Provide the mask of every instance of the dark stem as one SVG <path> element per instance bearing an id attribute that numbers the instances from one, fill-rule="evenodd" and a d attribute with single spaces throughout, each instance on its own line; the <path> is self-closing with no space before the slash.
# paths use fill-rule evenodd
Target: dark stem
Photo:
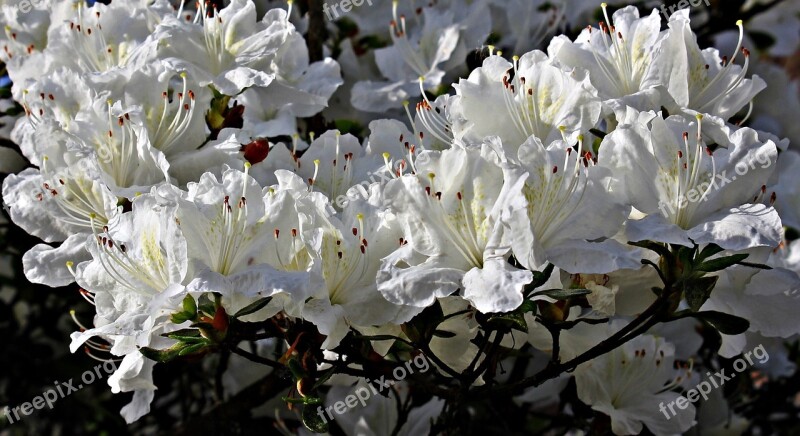
<path id="1" fill-rule="evenodd" d="M 263 357 L 242 349 L 238 348 L 238 345 L 230 348 L 231 352 L 247 359 L 253 362 L 265 365 L 277 369 L 284 368 L 284 365 L 267 358 Z"/>
<path id="2" fill-rule="evenodd" d="M 660 321 L 660 317 L 657 316 L 668 303 L 668 298 L 671 293 L 666 289 L 657 300 L 635 319 L 613 335 L 582 354 L 564 363 L 551 363 L 542 371 L 518 382 L 493 388 L 476 389 L 471 396 L 477 399 L 488 394 L 514 394 L 521 393 L 525 388 L 538 386 L 546 381 L 554 378 L 565 372 L 571 371 L 581 364 L 612 351 L 647 330 Z"/>

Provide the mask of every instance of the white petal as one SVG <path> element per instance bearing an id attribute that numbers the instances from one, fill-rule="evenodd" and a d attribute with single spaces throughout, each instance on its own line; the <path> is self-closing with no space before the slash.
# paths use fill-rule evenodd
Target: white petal
<path id="1" fill-rule="evenodd" d="M 473 268 L 464 275 L 463 283 L 464 285 L 463 296 L 475 306 L 482 313 L 499 313 L 513 311 L 523 302 L 522 292 L 525 285 L 531 282 L 533 277 L 531 271 L 516 269 L 502 258 L 494 258 L 484 262 L 483 268 Z"/>

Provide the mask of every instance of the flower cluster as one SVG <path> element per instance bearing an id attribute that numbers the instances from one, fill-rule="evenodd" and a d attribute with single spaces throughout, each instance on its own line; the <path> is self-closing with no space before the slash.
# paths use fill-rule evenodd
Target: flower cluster
<path id="1" fill-rule="evenodd" d="M 800 209 L 793 198 L 800 184 L 791 168 L 799 156 L 788 148 L 797 125 L 755 98 L 769 85 L 752 68 L 771 78 L 784 72 L 755 64 L 741 21 L 729 25 L 739 35 L 729 53 L 699 46 L 686 8 L 665 18 L 657 8 L 642 17 L 636 7 L 602 8 L 603 20 L 571 37 L 554 32 L 584 25 L 598 5 L 591 2 L 460 0 L 434 2 L 414 10 L 405 2 L 374 1 L 343 16 L 364 38 L 333 37 L 315 51 L 307 49 L 315 25 L 296 4 L 270 9 L 252 0 L 173 5 L 166 0 L 112 1 L 108 4 L 64 1 L 26 12 L 4 4 L 1 58 L 12 82 L 11 98 L 22 109 L 8 135 L 32 166 L 4 179 L 2 197 L 15 224 L 44 241 L 23 255 L 26 276 L 33 283 L 77 287 L 96 308 L 93 321 L 79 320 L 69 348 L 122 361 L 109 381 L 114 392 L 134 392 L 133 401 L 121 411 L 129 423 L 148 413 L 155 396 L 153 366 L 181 357 L 231 352 L 292 370 L 305 411 L 301 419 L 314 431 L 327 428 L 313 418 L 326 384 L 348 384 L 322 375 L 368 370 L 370 361 L 399 364 L 422 352 L 432 361 L 439 386 L 461 385 L 488 394 L 506 389 L 493 378 L 497 352 L 529 353 L 549 363 L 542 373 L 508 383 L 521 402 L 541 402 L 543 392 L 559 392 L 573 377 L 580 400 L 609 419 L 613 432 L 671 434 L 688 430 L 700 419 L 693 404 L 666 420 L 658 407 L 691 387 L 700 326 L 718 332 L 720 356 L 731 357 L 766 341 L 777 345 L 800 332 L 793 315 L 800 306 L 798 244 L 785 238 L 784 226 L 800 228 Z M 457 416 L 456 401 L 444 394 L 412 413 L 426 418 Z M 267 342 L 283 356 L 276 362 L 237 348 L 240 341 Z M 514 55 L 483 45 L 489 37 Z"/>

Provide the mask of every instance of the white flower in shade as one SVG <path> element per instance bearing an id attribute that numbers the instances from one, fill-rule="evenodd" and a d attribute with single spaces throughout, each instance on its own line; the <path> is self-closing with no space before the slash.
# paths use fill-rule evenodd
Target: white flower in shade
<path id="1" fill-rule="evenodd" d="M 280 47 L 271 69 L 276 75 L 275 80 L 266 87 L 254 87 L 244 91 L 238 100 L 245 108 L 243 116 L 245 129 L 251 132 L 254 137 L 269 138 L 284 135 L 292 135 L 298 132 L 297 118 L 310 117 L 320 112 L 326 107 L 331 96 L 343 84 L 339 64 L 331 58 L 309 64 L 308 50 L 304 38 L 298 33 L 291 33 L 285 44 Z"/>
<path id="2" fill-rule="evenodd" d="M 522 287 L 533 279 L 530 272 L 513 268 L 507 261 L 509 246 L 509 236 L 501 216 L 517 202 L 524 178 L 508 179 L 504 174 L 496 151 L 485 145 L 479 148 L 456 148 L 440 152 L 424 151 L 416 160 L 414 174 L 405 175 L 387 184 L 385 196 L 390 207 L 398 216 L 404 227 L 404 245 L 386 258 L 378 276 L 379 289 L 390 302 L 414 306 L 421 309 L 432 304 L 437 297 L 444 297 L 458 291 L 481 312 L 501 312 L 513 310 L 522 303 Z"/>
<path id="3" fill-rule="evenodd" d="M 316 325 L 327 338 L 322 347 L 328 349 L 336 347 L 351 327 L 366 334 L 374 334 L 374 330 L 363 330 L 372 326 L 382 327 L 388 324 L 399 324 L 408 320 L 418 311 L 388 302 L 378 290 L 376 276 L 381 264 L 381 259 L 396 249 L 402 237 L 402 230 L 394 215 L 379 208 L 383 199 L 378 185 L 374 185 L 368 194 L 369 198 L 365 199 L 359 195 L 349 202 L 339 217 L 332 217 L 329 222 L 309 235 L 311 256 L 320 260 L 322 277 L 325 284 L 324 289 L 303 305 L 301 317 Z"/>
<path id="4" fill-rule="evenodd" d="M 379 389 L 375 383 L 371 385 L 363 379 L 353 386 L 334 386 L 326 396 L 325 405 L 330 407 L 338 402 L 343 402 L 347 396 L 356 396 L 358 391 L 367 391 L 369 396 L 363 405 L 356 402 L 356 407 L 343 414 L 337 414 L 333 416 L 344 433 L 349 436 L 378 436 L 392 434 L 400 436 L 410 436 L 428 434 L 434 421 L 440 416 L 443 411 L 445 403 L 442 399 L 435 398 L 411 410 L 405 418 L 399 415 L 399 403 L 398 395 L 402 398 L 407 396 L 411 387 L 404 384 L 398 384 L 391 389 L 400 393 L 396 395 L 385 390 L 377 394 L 372 393 Z M 418 368 L 412 365 L 411 368 L 420 371 L 427 367 Z M 403 423 L 397 432 L 395 431 L 399 423 Z M 321 410 L 326 409 L 320 405 Z"/>
<path id="5" fill-rule="evenodd" d="M 644 335 L 633 339 L 615 350 L 581 365 L 574 371 L 578 398 L 595 410 L 608 415 L 611 419 L 612 431 L 617 435 L 640 434 L 644 426 L 656 435 L 678 434 L 689 429 L 694 424 L 695 408 L 691 403 L 684 409 L 673 406 L 676 415 L 669 414 L 669 418 L 665 417 L 666 406 L 678 398 L 680 394 L 672 391 L 690 374 L 682 369 L 675 369 L 674 346 L 660 338 L 649 335 Z"/>
<path id="6" fill-rule="evenodd" d="M 766 51 L 769 56 L 776 57 L 790 57 L 794 55 L 800 42 L 800 4 L 793 2 L 781 2 L 756 15 L 748 21 L 748 28 L 755 32 L 765 33 L 771 37 L 771 42 Z M 763 1 L 753 0 L 746 3 L 742 8 L 746 10 Z"/>
<path id="7" fill-rule="evenodd" d="M 708 396 L 708 400 L 704 399 L 702 408 L 701 406 L 697 413 L 697 431 L 705 435 L 714 436 L 726 436 L 732 434 L 745 434 L 752 423 L 734 410 L 725 394 L 724 389 L 714 389 Z M 774 354 L 770 350 L 770 355 Z"/>
<path id="8" fill-rule="evenodd" d="M 510 53 L 515 54 L 524 53 L 538 48 L 542 42 L 564 24 L 567 2 L 562 0 L 551 1 L 545 0 L 492 0 L 493 12 L 497 11 L 493 16 L 493 27 L 502 38 L 498 45 L 512 48 Z"/>
<path id="9" fill-rule="evenodd" d="M 467 79 L 462 79 L 455 86 L 458 96 L 451 109 L 455 115 L 467 121 L 464 125 L 457 124 L 454 128 L 463 132 L 464 139 L 471 141 L 481 141 L 488 136 L 499 136 L 503 144 L 515 149 L 525 142 L 530 136 L 534 136 L 546 143 L 565 137 L 573 143 L 581 132 L 586 132 L 599 121 L 601 104 L 586 74 L 578 71 L 566 72 L 556 66 L 541 51 L 532 51 L 510 62 L 499 56 L 491 56 L 484 60 L 483 65 L 472 72 Z"/>
<path id="10" fill-rule="evenodd" d="M 760 246 L 776 247 L 780 243 L 781 221 L 775 209 L 762 203 L 766 196 L 766 185 L 775 168 L 777 149 L 772 141 L 760 142 L 757 132 L 748 128 L 739 129 L 723 138 L 731 145 L 714 149 L 704 141 L 702 133 L 702 116 L 691 122 L 675 115 L 664 120 L 652 112 L 640 114 L 639 118 L 619 127 L 604 139 L 600 147 L 599 162 L 611 171 L 610 190 L 625 198 L 640 214 L 626 223 L 626 237 L 633 241 L 647 240 L 685 245 L 714 243 L 726 249 L 737 250 Z"/>
<path id="11" fill-rule="evenodd" d="M 159 189 L 159 194 L 176 201 L 175 221 L 186 237 L 191 281 L 187 286 L 190 292 L 217 292 L 223 295 L 225 307 L 232 313 L 257 300 L 279 293 L 287 294 L 297 301 L 303 301 L 313 293 L 311 278 L 306 270 L 287 271 L 282 259 L 290 259 L 304 248 L 302 241 L 296 241 L 297 233 L 314 222 L 315 217 L 302 214 L 295 204 L 296 199 L 289 190 L 281 189 L 262 189 L 254 179 L 247 174 L 247 165 L 245 172 L 227 169 L 219 180 L 211 173 L 204 174 L 198 182 L 189 183 L 186 193 L 169 185 Z M 282 240 L 278 236 L 282 233 L 286 235 Z"/>
<path id="12" fill-rule="evenodd" d="M 796 229 L 800 229 L 800 178 L 800 172 L 796 171 L 800 163 L 800 153 L 794 150 L 788 150 L 778 155 L 777 170 L 778 180 L 774 187 L 776 194 L 776 198 L 775 207 L 779 213 L 783 224 Z"/>
<path id="13" fill-rule="evenodd" d="M 591 294 L 587 295 L 587 300 L 594 311 L 607 316 L 611 316 L 615 315 L 616 308 L 615 307 L 616 295 L 619 291 L 619 286 L 615 285 L 608 287 L 593 281 L 585 282 L 585 286 L 587 290 L 591 291 Z"/>
<path id="14" fill-rule="evenodd" d="M 470 308 L 469 302 L 458 296 L 452 296 L 437 299 L 441 306 L 443 315 L 446 319 L 437 326 L 437 330 L 448 332 L 450 337 L 438 337 L 434 335 L 431 339 L 429 346 L 432 353 L 440 358 L 444 364 L 456 371 L 463 371 L 467 369 L 479 351 L 478 346 L 472 342 L 479 333 L 479 326 L 475 318 L 474 313 Z M 501 345 L 511 347 L 504 343 Z"/>
<path id="15" fill-rule="evenodd" d="M 213 85 L 216 90 L 225 95 L 236 95 L 246 88 L 254 86 L 263 87 L 269 85 L 276 76 L 270 69 L 271 62 L 276 61 L 281 48 L 296 30 L 290 22 L 286 11 L 281 9 L 271 9 L 261 21 L 257 21 L 255 4 L 250 0 L 235 0 L 220 11 L 200 1 L 198 12 L 191 23 L 181 18 L 166 18 L 156 30 L 153 39 L 157 41 L 159 46 L 158 54 L 178 70 L 186 70 L 199 79 L 201 85 Z"/>
<path id="16" fill-rule="evenodd" d="M 528 139 L 518 150 L 518 163 L 506 166 L 506 177 L 512 179 L 520 177 L 526 180 L 521 193 L 524 198 L 523 207 L 514 211 L 510 221 L 513 251 L 516 258 L 523 266 L 533 270 L 540 269 L 549 262 L 571 273 L 590 273 L 603 274 L 623 268 L 638 268 L 640 264 L 637 254 L 612 238 L 621 228 L 629 209 L 608 192 L 605 184 L 608 174 L 606 170 L 596 166 L 591 153 L 582 151 L 582 135 L 576 149 L 559 139 L 546 147 L 535 136 Z"/>
<path id="17" fill-rule="evenodd" d="M 750 322 L 749 333 L 759 333 L 762 337 L 788 338 L 800 333 L 800 328 L 794 320 L 793 316 L 800 308 L 800 241 L 793 241 L 787 246 L 783 245 L 775 250 L 753 249 L 746 251 L 751 255 L 747 258 L 747 262 L 762 263 L 773 268 L 769 270 L 760 270 L 738 265 L 720 272 L 718 282 L 709 298 L 700 310 L 712 310 L 731 314 L 746 319 Z M 721 356 L 732 358 L 744 351 L 748 343 L 745 334 L 733 336 L 723 334 L 719 352 Z"/>
<path id="18" fill-rule="evenodd" d="M 610 336 L 608 329 L 599 328 L 588 323 L 579 323 L 569 330 L 563 330 L 559 336 L 559 357 L 561 361 L 567 361 L 573 359 L 597 345 Z M 546 327 L 538 321 L 533 314 L 527 313 L 525 317 L 528 327 L 528 342 L 539 350 L 552 355 L 553 343 L 553 336 Z M 571 307 L 564 320 L 576 320 L 581 318 L 581 307 Z M 561 283 L 551 276 L 550 283 L 560 287 Z"/>
<path id="19" fill-rule="evenodd" d="M 760 61 L 756 62 L 754 58 L 753 70 L 762 77 L 769 85 L 766 89 L 757 95 L 753 101 L 753 111 L 747 125 L 757 130 L 770 132 L 781 138 L 786 138 L 794 150 L 800 149 L 800 126 L 792 116 L 792 114 L 800 113 L 800 81 L 791 79 L 787 70 L 776 65 Z M 778 144 L 780 149 L 785 149 Z"/>
<path id="20" fill-rule="evenodd" d="M 375 51 L 375 59 L 382 76 L 389 80 L 383 81 L 359 81 L 352 88 L 351 104 L 358 109 L 371 112 L 381 112 L 400 107 L 402 102 L 418 96 L 425 90 L 432 91 L 442 85 L 447 71 L 459 65 L 469 50 L 488 36 L 490 28 L 489 17 L 483 10 L 486 6 L 486 1 L 477 1 L 450 8 L 425 7 L 408 17 L 398 13 L 398 1 L 393 1 L 393 17 L 390 28 L 392 45 Z"/>

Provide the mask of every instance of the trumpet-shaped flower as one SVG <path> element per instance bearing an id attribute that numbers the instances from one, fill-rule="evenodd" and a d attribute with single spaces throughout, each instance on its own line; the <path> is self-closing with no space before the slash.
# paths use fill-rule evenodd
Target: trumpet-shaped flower
<path id="1" fill-rule="evenodd" d="M 482 312 L 499 312 L 512 310 L 522 303 L 522 287 L 532 279 L 531 272 L 513 268 L 506 260 L 510 246 L 507 224 L 500 218 L 520 200 L 519 195 L 524 178 L 504 177 L 497 151 L 485 145 L 480 148 L 456 148 L 439 152 L 425 151 L 416 159 L 416 173 L 403 176 L 388 183 L 385 194 L 390 207 L 398 216 L 404 227 L 404 243 L 397 251 L 386 257 L 378 276 L 379 289 L 388 300 L 398 304 L 412 305 L 421 309 L 432 304 L 437 297 L 443 297 L 460 290 L 463 296 Z"/>

